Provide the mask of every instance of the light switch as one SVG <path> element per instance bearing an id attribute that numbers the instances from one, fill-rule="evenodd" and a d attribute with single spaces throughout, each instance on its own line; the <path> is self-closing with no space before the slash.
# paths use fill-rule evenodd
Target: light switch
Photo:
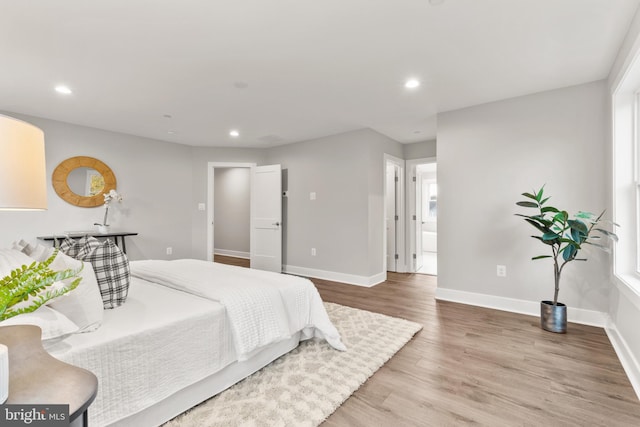
<path id="1" fill-rule="evenodd" d="M 316 194 L 315 192 L 311 192 L 310 195 L 310 200 L 316 200 Z"/>

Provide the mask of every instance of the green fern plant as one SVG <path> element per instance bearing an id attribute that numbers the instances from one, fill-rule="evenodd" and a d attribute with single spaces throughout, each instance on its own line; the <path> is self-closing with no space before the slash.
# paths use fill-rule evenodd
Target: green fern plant
<path id="1" fill-rule="evenodd" d="M 67 293 L 76 288 L 82 279 L 78 275 L 83 268 L 83 264 L 76 270 L 70 269 L 59 271 L 52 271 L 49 267 L 58 253 L 57 248 L 48 259 L 42 262 L 34 262 L 28 266 L 24 265 L 14 270 L 10 274 L 0 280 L 0 321 L 13 317 L 20 314 L 32 312 L 51 300 Z M 56 290 L 49 289 L 53 284 L 71 278 L 76 278 L 64 287 Z M 29 304 L 15 307 L 19 303 L 29 300 L 29 297 L 33 297 Z"/>

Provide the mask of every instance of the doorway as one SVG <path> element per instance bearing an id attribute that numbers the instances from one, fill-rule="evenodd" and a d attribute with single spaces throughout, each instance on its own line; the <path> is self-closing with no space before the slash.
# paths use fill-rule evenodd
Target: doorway
<path id="1" fill-rule="evenodd" d="M 438 198 L 437 175 L 437 165 L 435 157 L 408 161 L 407 164 L 408 179 L 411 183 L 408 195 L 410 223 L 408 230 L 408 237 L 412 261 L 410 265 L 410 271 L 423 274 L 437 275 L 437 243 L 438 239 L 437 226 L 437 202 Z"/>
<path id="2" fill-rule="evenodd" d="M 250 191 L 251 171 L 256 165 L 252 163 L 217 163 L 209 162 L 208 167 L 208 183 L 207 190 L 208 194 L 207 213 L 207 260 L 214 261 L 214 254 L 244 259 L 249 259 L 250 251 Z"/>
<path id="3" fill-rule="evenodd" d="M 384 215 L 384 257 L 385 271 L 396 272 L 406 272 L 405 264 L 404 237 L 404 160 L 385 154 Z"/>

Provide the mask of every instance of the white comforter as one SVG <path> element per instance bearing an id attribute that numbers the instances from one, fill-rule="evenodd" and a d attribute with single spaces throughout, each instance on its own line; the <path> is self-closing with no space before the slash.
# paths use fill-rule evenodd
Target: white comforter
<path id="1" fill-rule="evenodd" d="M 171 261 L 136 261 L 131 263 L 131 271 L 132 275 L 175 289 L 183 291 L 218 302 L 225 306 L 234 337 L 235 348 L 239 360 L 245 360 L 262 347 L 289 338 L 298 331 L 302 331 L 302 339 L 308 339 L 313 337 L 324 338 L 330 345 L 339 350 L 346 350 L 336 329 L 329 319 L 316 288 L 308 279 L 287 275 L 226 265 L 199 260 L 184 259 Z"/>

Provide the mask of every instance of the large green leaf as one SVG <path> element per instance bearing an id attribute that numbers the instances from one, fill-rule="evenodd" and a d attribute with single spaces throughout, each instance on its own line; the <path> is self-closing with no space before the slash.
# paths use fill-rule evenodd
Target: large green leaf
<path id="1" fill-rule="evenodd" d="M 543 207 L 541 210 L 542 213 L 553 212 L 558 212 L 560 211 L 556 208 L 552 206 L 545 206 L 547 207 Z"/>
<path id="2" fill-rule="evenodd" d="M 559 212 L 553 217 L 554 221 L 564 223 L 567 221 L 568 217 L 568 213 L 566 211 L 562 211 L 560 212 Z"/>
<path id="3" fill-rule="evenodd" d="M 526 221 L 537 229 L 543 233 L 551 232 L 551 230 L 547 227 L 534 220 L 528 218 L 524 220 Z"/>
<path id="4" fill-rule="evenodd" d="M 546 241 L 556 240 L 562 237 L 557 234 L 552 232 L 547 232 L 543 234 L 542 238 L 545 242 Z"/>
<path id="5" fill-rule="evenodd" d="M 571 220 L 571 219 L 567 221 L 567 222 L 571 228 L 576 230 L 585 235 L 589 234 L 588 233 L 588 229 L 587 225 L 583 222 L 579 220 Z"/>
<path id="6" fill-rule="evenodd" d="M 522 201 L 515 203 L 519 206 L 524 207 L 537 208 L 538 206 L 538 204 L 534 202 L 525 201 Z"/>
<path id="7" fill-rule="evenodd" d="M 536 195 L 536 199 L 539 203 L 542 200 L 544 187 L 543 185 L 537 193 Z"/>
<path id="8" fill-rule="evenodd" d="M 535 195 L 526 192 L 521 194 L 526 197 L 531 199 L 536 200 L 536 199 Z"/>
<path id="9" fill-rule="evenodd" d="M 563 260 L 568 261 L 575 257 L 577 250 L 575 246 L 573 245 L 567 245 L 562 251 Z"/>

